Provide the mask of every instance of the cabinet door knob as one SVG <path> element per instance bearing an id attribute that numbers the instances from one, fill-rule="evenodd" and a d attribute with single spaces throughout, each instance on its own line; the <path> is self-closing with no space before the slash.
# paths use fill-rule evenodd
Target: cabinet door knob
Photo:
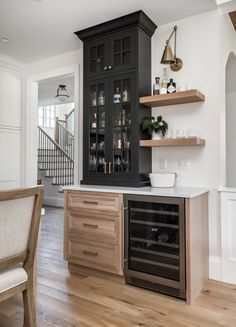
<path id="1" fill-rule="evenodd" d="M 110 70 L 114 68 L 110 65 L 108 65 L 108 70 Z"/>
<path id="2" fill-rule="evenodd" d="M 104 70 L 108 70 L 108 66 L 106 64 L 104 67 Z"/>

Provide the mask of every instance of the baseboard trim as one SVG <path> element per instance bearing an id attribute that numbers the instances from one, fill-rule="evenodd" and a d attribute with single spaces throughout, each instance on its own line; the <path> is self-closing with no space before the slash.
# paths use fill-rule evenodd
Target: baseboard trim
<path id="1" fill-rule="evenodd" d="M 221 258 L 219 257 L 214 256 L 210 256 L 209 259 L 209 278 L 214 280 L 221 281 L 222 281 L 222 265 Z"/>
<path id="2" fill-rule="evenodd" d="M 53 206 L 57 207 L 64 208 L 64 198 L 49 197 L 45 196 L 43 201 L 43 205 L 48 206 Z"/>

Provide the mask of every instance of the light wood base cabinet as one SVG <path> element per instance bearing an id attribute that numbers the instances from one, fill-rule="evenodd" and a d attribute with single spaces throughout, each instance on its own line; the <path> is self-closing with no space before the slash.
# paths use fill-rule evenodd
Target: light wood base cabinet
<path id="1" fill-rule="evenodd" d="M 135 278 L 141 282 L 139 286 L 151 289 L 160 290 L 162 286 L 182 291 L 183 296 L 171 294 L 175 296 L 185 298 L 188 304 L 192 304 L 200 293 L 208 279 L 208 262 L 209 258 L 208 243 L 208 196 L 207 192 L 193 198 L 172 199 L 165 197 L 142 196 L 141 201 L 137 196 L 134 200 L 149 203 L 153 202 L 157 207 L 148 207 L 149 209 L 137 209 L 134 204 L 133 211 L 138 212 L 136 219 L 132 214 L 127 196 L 122 194 L 71 190 L 65 190 L 65 234 L 64 255 L 69 264 L 81 271 L 81 267 L 109 273 L 119 276 L 123 276 L 124 252 L 125 254 L 125 278 Z M 178 265 L 184 276 L 181 280 L 181 289 L 178 281 L 164 276 L 160 277 L 157 271 L 142 274 L 145 265 L 150 266 L 151 262 L 160 271 L 164 269 L 177 269 Z M 161 243 L 150 233 L 160 228 L 164 230 L 169 227 L 178 230 L 178 243 Z M 142 262 L 144 266 L 138 269 L 136 264 L 133 275 L 129 275 L 128 269 L 130 257 L 132 262 L 132 251 L 136 251 L 135 262 Z M 140 246 L 129 246 L 129 241 L 124 242 L 124 205 L 125 201 L 126 240 L 130 237 L 136 242 L 142 242 Z M 131 219 L 131 224 L 136 224 L 135 230 L 139 235 L 133 235 L 131 228 L 126 228 Z M 175 206 L 181 202 L 181 210 L 176 212 L 169 208 L 171 204 Z M 144 244 L 150 243 L 157 244 L 157 248 L 146 248 Z M 139 259 L 136 252 L 146 253 L 147 257 Z M 178 218 L 175 222 L 169 223 L 168 216 L 171 220 Z M 182 247 L 177 254 L 175 249 Z M 145 215 L 145 210 L 149 212 L 149 216 Z M 136 227 L 142 223 L 143 228 Z M 149 217 L 154 214 L 153 218 Z M 171 249 L 175 250 L 170 253 Z"/>
<path id="2" fill-rule="evenodd" d="M 104 193 L 82 192 L 65 190 L 65 221 L 64 254 L 65 258 L 68 262 L 121 275 L 123 275 L 123 196 L 120 194 Z"/>

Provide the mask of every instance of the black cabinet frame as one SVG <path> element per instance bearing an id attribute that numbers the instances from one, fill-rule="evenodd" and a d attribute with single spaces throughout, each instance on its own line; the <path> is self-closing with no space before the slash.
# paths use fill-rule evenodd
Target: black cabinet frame
<path id="1" fill-rule="evenodd" d="M 151 90 L 151 37 L 157 27 L 141 10 L 132 14 L 124 16 L 102 24 L 75 33 L 84 43 L 84 106 L 83 111 L 84 115 L 83 148 L 83 177 L 82 184 L 114 185 L 121 186 L 130 186 L 137 187 L 146 186 L 150 184 L 148 175 L 151 171 L 151 149 L 147 148 L 141 148 L 139 145 L 140 139 L 144 139 L 148 136 L 141 129 L 141 121 L 146 116 L 151 116 L 150 108 L 139 105 L 139 97 L 149 95 Z M 123 171 L 116 170 L 116 159 L 119 163 L 119 153 L 118 148 L 116 155 L 113 153 L 115 148 L 114 143 L 114 132 L 115 132 L 112 114 L 114 89 L 112 86 L 115 80 L 123 80 L 130 79 L 130 109 L 131 121 L 129 134 L 130 138 L 127 143 L 130 147 L 130 152 L 123 152 L 120 156 L 124 162 L 123 165 Z M 97 151 L 91 159 L 90 148 L 91 136 L 88 132 L 90 128 L 91 119 L 89 118 L 90 100 L 89 88 L 93 84 L 103 83 L 106 89 L 104 109 L 106 113 L 105 134 L 105 149 L 103 158 L 98 158 Z M 90 163 L 101 160 L 103 167 L 101 170 L 91 169 Z"/>

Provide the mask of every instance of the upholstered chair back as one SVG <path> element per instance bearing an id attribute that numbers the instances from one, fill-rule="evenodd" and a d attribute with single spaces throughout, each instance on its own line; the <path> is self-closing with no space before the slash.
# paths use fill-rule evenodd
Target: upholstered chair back
<path id="1" fill-rule="evenodd" d="M 0 201 L 0 260 L 2 260 L 22 253 L 26 251 L 27 249 L 28 242 L 33 214 L 35 196 L 31 196 L 23 198 L 15 199 L 10 200 Z"/>

